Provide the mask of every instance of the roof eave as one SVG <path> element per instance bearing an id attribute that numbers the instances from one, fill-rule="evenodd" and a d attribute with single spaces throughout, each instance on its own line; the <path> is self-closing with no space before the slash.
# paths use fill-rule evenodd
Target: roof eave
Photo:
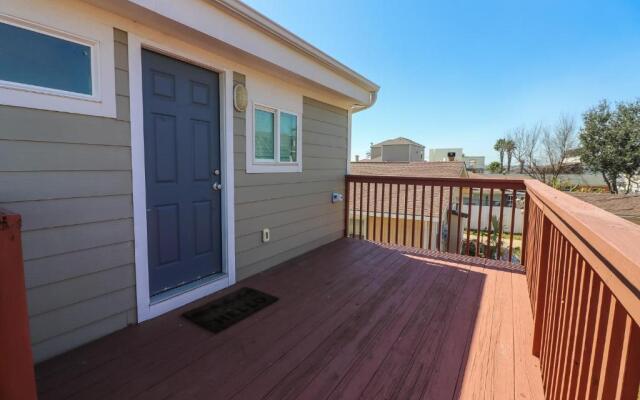
<path id="1" fill-rule="evenodd" d="M 381 88 L 376 84 L 304 40 L 249 6 L 237 0 L 206 0 L 211 4 L 226 11 L 275 38 L 283 43 L 320 63 L 366 90 L 374 94 Z"/>

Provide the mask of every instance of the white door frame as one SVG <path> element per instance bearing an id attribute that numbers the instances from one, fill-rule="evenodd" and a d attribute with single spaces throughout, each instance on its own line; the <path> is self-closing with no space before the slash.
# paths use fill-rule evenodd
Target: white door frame
<path id="1" fill-rule="evenodd" d="M 233 71 L 210 61 L 178 49 L 172 48 L 142 37 L 129 33 L 128 39 L 131 137 L 133 207 L 134 228 L 137 313 L 138 323 L 153 318 L 234 284 L 236 279 L 235 262 L 234 176 L 233 145 Z M 222 261 L 223 275 L 217 279 L 180 294 L 152 304 L 149 291 L 148 247 L 146 211 L 146 191 L 143 114 L 142 60 L 141 56 L 143 47 L 166 55 L 219 73 L 220 79 L 220 142 L 222 195 L 221 200 Z"/>

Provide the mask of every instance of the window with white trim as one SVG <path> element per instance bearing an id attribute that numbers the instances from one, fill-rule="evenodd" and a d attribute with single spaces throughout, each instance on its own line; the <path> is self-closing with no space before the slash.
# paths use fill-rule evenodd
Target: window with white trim
<path id="1" fill-rule="evenodd" d="M 75 21 L 63 21 L 65 26 L 52 27 L 4 14 L 0 14 L 0 104 L 92 115 L 115 117 L 114 45 L 113 40 L 113 28 L 107 25 L 103 26 Z M 96 39 L 79 36 L 85 33 L 95 35 Z"/>
<path id="2" fill-rule="evenodd" d="M 253 128 L 250 132 L 251 136 L 250 161 L 247 166 L 247 172 L 264 173 L 275 172 L 302 172 L 301 153 L 301 136 L 300 117 L 297 113 L 261 105 L 255 104 L 253 108 Z"/>
<path id="3" fill-rule="evenodd" d="M 3 85 L 28 88 L 61 94 L 66 94 L 84 97 L 92 97 L 95 91 L 93 75 L 92 58 L 94 51 L 91 45 L 58 37 L 0 21 L 0 80 Z"/>

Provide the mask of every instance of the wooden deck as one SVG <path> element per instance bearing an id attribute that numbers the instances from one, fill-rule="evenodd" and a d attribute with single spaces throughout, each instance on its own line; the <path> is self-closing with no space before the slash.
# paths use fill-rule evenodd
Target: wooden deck
<path id="1" fill-rule="evenodd" d="M 37 366 L 36 371 L 40 399 L 324 399 L 473 399 L 478 398 L 543 399 L 538 359 L 531 355 L 532 321 L 525 276 L 521 270 L 510 264 L 439 253 L 385 247 L 364 241 L 342 239 L 240 283 L 279 296 L 278 302 L 217 335 L 202 329 L 181 317 L 183 309 L 121 331 Z"/>

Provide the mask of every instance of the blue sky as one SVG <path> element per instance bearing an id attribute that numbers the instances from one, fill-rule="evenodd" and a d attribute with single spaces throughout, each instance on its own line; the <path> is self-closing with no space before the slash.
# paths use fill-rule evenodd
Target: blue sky
<path id="1" fill-rule="evenodd" d="M 414 1 L 330 0 L 246 0 L 248 4 L 381 86 L 378 101 L 373 108 L 354 115 L 352 154 L 365 155 L 371 143 L 403 135 L 428 147 L 463 147 L 467 155 L 486 155 L 489 161 L 498 157 L 491 148 L 496 139 L 515 127 L 540 122 L 551 125 L 561 115 L 574 116 L 579 123 L 583 112 L 604 97 L 612 102 L 640 98 L 640 0 L 583 0 L 579 1 L 519 0 Z"/>

